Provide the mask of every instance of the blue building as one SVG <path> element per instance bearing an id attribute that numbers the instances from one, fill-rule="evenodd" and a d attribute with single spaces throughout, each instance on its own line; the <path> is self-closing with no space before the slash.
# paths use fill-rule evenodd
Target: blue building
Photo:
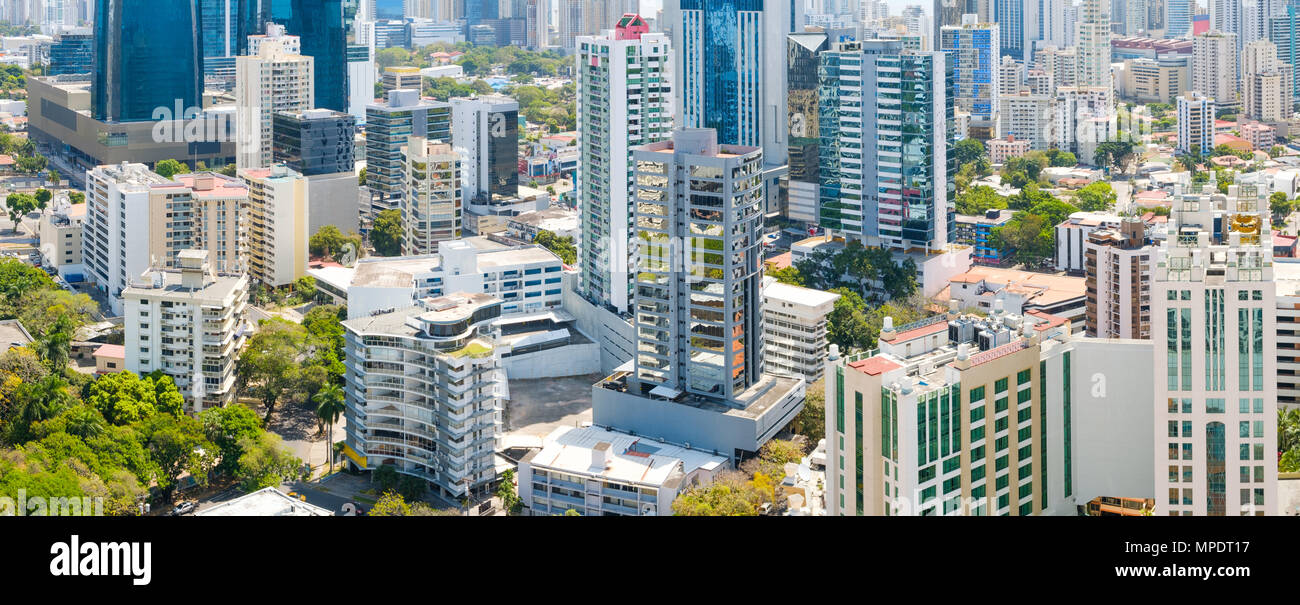
<path id="1" fill-rule="evenodd" d="M 299 36 L 301 43 L 301 54 L 314 58 L 314 94 L 316 107 L 341 111 L 348 111 L 347 54 L 347 39 L 344 24 L 344 0 L 243 0 L 252 3 L 259 3 L 257 10 L 248 11 L 244 27 L 256 33 L 264 33 L 266 21 L 271 21 L 285 26 L 287 34 Z"/>
<path id="2" fill-rule="evenodd" d="M 94 73 L 94 36 L 87 34 L 62 34 L 50 48 L 50 64 L 48 70 L 48 75 L 87 74 Z"/>
<path id="3" fill-rule="evenodd" d="M 1192 11 L 1192 0 L 1166 0 L 1165 24 L 1166 28 L 1165 38 L 1177 38 L 1191 33 Z"/>
<path id="4" fill-rule="evenodd" d="M 957 106 L 971 115 L 971 133 L 976 139 L 987 140 L 998 137 L 999 61 L 999 28 L 997 24 L 982 24 L 978 25 L 946 26 L 941 30 L 941 47 L 953 68 L 955 83 L 954 89 Z"/>
<path id="5" fill-rule="evenodd" d="M 1010 56 L 1018 60 L 1029 62 L 1032 54 L 1032 49 L 1027 47 L 1025 6 L 1028 4 L 1022 0 L 993 0 L 993 15 L 991 21 L 999 26 L 1000 50 L 1002 56 Z"/>
<path id="6" fill-rule="evenodd" d="M 953 241 L 959 244 L 969 245 L 973 247 L 972 260 L 977 263 L 998 265 L 1003 259 L 1003 253 L 1001 249 L 993 246 L 992 237 L 992 230 L 1009 222 L 1014 214 L 1012 210 L 989 210 L 982 216 L 956 215 Z"/>
<path id="7" fill-rule="evenodd" d="M 201 107 L 203 84 L 203 57 L 195 38 L 195 24 L 199 22 L 199 6 L 197 0 L 97 0 L 94 28 L 95 65 L 92 92 L 92 112 L 95 119 L 111 122 L 154 121 L 156 108 L 174 113 L 178 104 L 183 110 Z"/>
<path id="8" fill-rule="evenodd" d="M 1286 15 L 1272 17 L 1269 21 L 1268 34 L 1268 39 L 1276 45 L 1278 60 L 1283 63 L 1290 65 L 1294 71 L 1293 84 L 1293 105 L 1300 100 L 1300 2 L 1293 2 L 1286 7 Z"/>

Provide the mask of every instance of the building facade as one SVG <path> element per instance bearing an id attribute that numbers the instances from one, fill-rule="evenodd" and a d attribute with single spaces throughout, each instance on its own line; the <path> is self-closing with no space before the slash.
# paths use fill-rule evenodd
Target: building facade
<path id="1" fill-rule="evenodd" d="M 461 154 L 465 168 L 461 183 L 463 199 L 469 202 L 482 201 L 490 203 L 496 195 L 512 199 L 518 192 L 519 182 L 518 175 L 519 103 L 503 95 L 488 95 L 479 97 L 451 98 L 452 140 L 457 150 Z"/>
<path id="2" fill-rule="evenodd" d="M 432 254 L 438 250 L 439 242 L 458 239 L 461 235 L 462 191 L 460 181 L 462 169 L 460 157 L 449 143 L 432 142 L 420 137 L 411 137 L 402 149 L 406 164 L 407 188 L 401 202 L 403 228 L 402 251 L 404 255 Z"/>
<path id="3" fill-rule="evenodd" d="M 1086 333 L 1090 337 L 1109 338 L 1151 339 L 1151 271 L 1154 249 L 1145 242 L 1145 225 L 1138 219 L 1124 218 L 1118 230 L 1102 229 L 1091 232 L 1085 244 L 1085 276 L 1087 288 Z"/>
<path id="4" fill-rule="evenodd" d="M 268 168 L 242 169 L 237 174 L 248 189 L 248 272 L 251 279 L 273 288 L 292 284 L 307 273 L 309 229 L 308 180 L 280 163 Z"/>
<path id="5" fill-rule="evenodd" d="M 237 164 L 239 168 L 262 168 L 270 166 L 274 157 L 274 141 L 273 118 L 277 112 L 301 112 L 314 107 L 313 58 L 290 52 L 282 41 L 286 36 L 272 35 L 260 43 L 257 55 L 238 57 L 236 61 L 236 105 L 237 123 L 236 130 Z"/>

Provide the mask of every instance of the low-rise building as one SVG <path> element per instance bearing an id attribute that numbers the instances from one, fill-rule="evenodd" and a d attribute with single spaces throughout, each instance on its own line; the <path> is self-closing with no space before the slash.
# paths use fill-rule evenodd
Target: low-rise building
<path id="1" fill-rule="evenodd" d="M 570 510 L 585 516 L 668 516 L 673 514 L 672 503 L 677 495 L 695 485 L 708 483 L 728 466 L 726 458 L 705 452 L 595 426 L 555 428 L 544 440 L 542 449 L 528 453 L 518 464 L 518 494 L 524 505 L 525 515 L 561 515 Z"/>
<path id="2" fill-rule="evenodd" d="M 1009 222 L 1016 212 L 1009 210 L 989 209 L 981 216 L 974 216 L 957 214 L 955 220 L 954 241 L 960 244 L 971 246 L 973 250 L 971 257 L 974 263 L 983 264 L 1000 264 L 1004 256 L 1003 249 L 993 246 L 992 238 L 992 230 Z"/>
<path id="3" fill-rule="evenodd" d="M 560 237 L 572 237 L 576 243 L 581 233 L 579 216 L 578 211 L 559 206 L 555 206 L 545 209 L 523 213 L 507 219 L 507 231 L 510 237 L 530 243 L 540 231 L 548 231 Z"/>
<path id="4" fill-rule="evenodd" d="M 764 371 L 771 374 L 802 375 L 807 383 L 816 382 L 823 374 L 827 349 L 827 318 L 840 294 L 782 283 L 771 277 L 765 277 L 762 291 L 764 316 L 763 345 L 765 349 L 764 358 Z"/>
<path id="5" fill-rule="evenodd" d="M 245 316 L 250 282 L 245 274 L 219 274 L 212 269 L 207 250 L 185 250 L 177 254 L 178 270 L 155 268 L 145 272 L 121 293 L 125 302 L 124 325 L 127 369 L 141 375 L 159 370 L 171 378 L 194 412 L 225 405 L 234 400 L 235 367 L 248 332 Z"/>
<path id="6" fill-rule="evenodd" d="M 1241 137 L 1248 142 L 1254 150 L 1263 151 L 1267 151 L 1276 144 L 1275 130 L 1269 125 L 1258 122 L 1247 122 L 1240 127 Z"/>
<path id="7" fill-rule="evenodd" d="M 1068 319 L 1076 331 L 1083 330 L 1086 301 L 1085 278 L 982 266 L 953 277 L 946 296 L 942 292 L 937 299 L 956 301 L 959 309 L 975 309 L 985 313 L 993 311 L 1020 314 L 1037 311 Z"/>
<path id="8" fill-rule="evenodd" d="M 1027 139 L 1017 139 L 1014 134 L 1008 133 L 1004 139 L 991 139 L 984 142 L 992 164 L 999 165 L 1003 164 L 1009 159 L 1023 156 L 1031 150 L 1031 142 Z"/>
<path id="9" fill-rule="evenodd" d="M 345 321 L 345 397 L 346 437 L 343 454 L 355 470 L 372 470 L 391 464 L 399 473 L 422 479 L 441 497 L 455 501 L 484 493 L 497 478 L 493 456 L 502 425 L 504 375 L 494 333 L 487 328 L 500 317 L 502 300 L 487 294 L 458 292 L 442 297 L 422 299 L 415 305 Z"/>
<path id="10" fill-rule="evenodd" d="M 313 505 L 284 493 L 273 487 L 268 487 L 218 504 L 209 508 L 195 512 L 195 516 L 221 517 L 226 516 L 249 517 L 294 516 L 333 516 L 334 513 L 327 509 Z"/>
<path id="11" fill-rule="evenodd" d="M 82 230 L 87 208 L 86 203 L 71 205 L 56 202 L 53 208 L 42 212 L 38 226 L 39 248 L 44 264 L 56 270 L 60 277 L 70 282 L 81 282 L 84 278 L 84 270 L 82 244 Z"/>

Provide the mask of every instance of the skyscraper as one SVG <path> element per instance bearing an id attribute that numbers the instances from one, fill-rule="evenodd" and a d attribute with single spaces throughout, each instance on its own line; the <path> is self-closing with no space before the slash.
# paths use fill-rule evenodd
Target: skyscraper
<path id="1" fill-rule="evenodd" d="M 273 158 L 273 115 L 278 112 L 299 112 L 313 108 L 313 58 L 292 52 L 297 45 L 296 37 L 283 35 L 281 26 L 271 24 L 265 40 L 261 40 L 256 55 L 238 57 L 236 65 L 236 107 L 237 165 L 241 168 L 261 168 L 270 166 Z"/>
<path id="2" fill-rule="evenodd" d="M 518 157 L 519 103 L 505 95 L 486 95 L 477 97 L 451 99 L 452 141 L 463 159 L 465 168 L 461 184 L 464 202 L 469 203 L 490 202 L 494 196 L 515 197 L 518 192 Z"/>
<path id="3" fill-rule="evenodd" d="M 1113 88 L 1110 67 L 1111 57 L 1109 0 L 1084 0 L 1078 25 L 1076 86 Z"/>
<path id="4" fill-rule="evenodd" d="M 1183 37 L 1191 32 L 1191 21 L 1193 9 L 1192 0 L 1165 0 L 1165 25 L 1166 37 L 1173 38 Z"/>
<path id="5" fill-rule="evenodd" d="M 785 35 L 794 32 L 802 17 L 802 3 L 771 0 L 678 0 L 675 12 L 665 9 L 665 16 L 673 30 L 673 42 L 678 60 L 675 66 L 676 123 L 688 128 L 709 128 L 716 131 L 719 144 L 761 146 L 767 166 L 778 166 L 786 163 L 786 92 L 784 88 Z"/>
<path id="6" fill-rule="evenodd" d="M 632 259 L 633 173 L 631 148 L 669 138 L 672 127 L 671 47 L 665 35 L 650 32 L 640 15 L 624 15 L 613 29 L 598 37 L 578 36 L 576 43 L 577 124 L 579 156 L 576 184 L 581 222 L 579 257 L 582 275 L 578 290 L 591 301 L 625 311 L 630 303 L 632 286 L 627 271 Z"/>
<path id="7" fill-rule="evenodd" d="M 439 242 L 460 238 L 462 221 L 461 158 L 448 143 L 430 141 L 422 137 L 411 136 L 402 150 L 406 165 L 407 186 L 401 202 L 403 228 L 402 251 L 404 255 L 432 254 L 438 251 Z"/>
<path id="8" fill-rule="evenodd" d="M 820 129 L 820 225 L 866 244 L 901 250 L 942 248 L 947 242 L 955 216 L 949 203 L 955 166 L 949 148 L 954 139 L 953 71 L 943 52 L 904 50 L 896 39 L 838 43 L 821 55 L 819 105 Z"/>
<path id="9" fill-rule="evenodd" d="M 1277 486 L 1276 317 L 1268 205 L 1265 195 L 1253 186 L 1231 185 L 1225 197 L 1193 190 L 1174 203 L 1169 237 L 1156 254 L 1152 289 L 1154 355 L 1155 383 L 1154 471 L 1158 515 L 1227 516 L 1277 514 Z"/>
<path id="10" fill-rule="evenodd" d="M 288 34 L 298 36 L 301 40 L 301 53 L 314 59 L 315 80 L 314 91 L 315 107 L 348 112 L 347 59 L 347 36 L 343 21 L 343 0 L 249 0 L 262 3 L 255 28 L 260 34 L 268 21 L 284 25 Z"/>
<path id="11" fill-rule="evenodd" d="M 112 122 L 148 121 L 158 119 L 154 110 L 165 110 L 167 116 L 180 120 L 183 116 L 175 116 L 177 105 L 183 110 L 202 107 L 203 75 L 203 58 L 196 33 L 200 28 L 198 0 L 98 0 L 94 29 L 95 49 L 95 71 L 92 92 L 92 111 L 95 119 Z"/>
<path id="12" fill-rule="evenodd" d="M 790 34 L 787 38 L 787 70 L 789 147 L 786 186 L 787 211 L 786 216 L 792 220 L 813 224 L 817 223 L 819 177 L 819 123 L 818 100 L 819 82 L 818 75 L 821 53 L 830 47 L 828 36 L 823 33 Z"/>

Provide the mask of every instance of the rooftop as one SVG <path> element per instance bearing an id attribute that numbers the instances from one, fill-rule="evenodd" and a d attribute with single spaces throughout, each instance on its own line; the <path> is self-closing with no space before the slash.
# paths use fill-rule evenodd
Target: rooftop
<path id="1" fill-rule="evenodd" d="M 964 273 L 954 276 L 950 280 L 950 284 L 971 284 L 983 282 L 989 289 L 995 291 L 1006 287 L 1029 295 L 1026 303 L 1036 305 L 1050 305 L 1085 296 L 1086 292 L 1085 278 L 982 266 L 978 266 Z"/>
<path id="2" fill-rule="evenodd" d="M 725 467 L 726 458 L 701 451 L 677 446 L 644 437 L 638 437 L 596 426 L 582 427 L 558 427 L 545 437 L 543 448 L 528 459 L 533 466 L 599 477 L 609 480 L 657 487 L 662 486 L 677 487 L 675 481 L 697 469 L 712 471 Z M 592 464 L 601 459 L 603 453 L 603 465 Z"/>
<path id="3" fill-rule="evenodd" d="M 268 487 L 195 513 L 196 516 L 237 516 L 254 517 L 277 516 L 332 516 L 333 512 L 289 496 L 272 487 Z"/>
<path id="4" fill-rule="evenodd" d="M 762 296 L 766 299 L 770 299 L 793 304 L 815 307 L 831 303 L 842 297 L 835 293 L 792 285 L 774 281 L 763 285 Z"/>
<path id="5" fill-rule="evenodd" d="M 26 346 L 34 340 L 19 320 L 13 319 L 0 321 L 0 345 L 3 345 L 6 350 L 10 348 L 17 347 Z"/>

